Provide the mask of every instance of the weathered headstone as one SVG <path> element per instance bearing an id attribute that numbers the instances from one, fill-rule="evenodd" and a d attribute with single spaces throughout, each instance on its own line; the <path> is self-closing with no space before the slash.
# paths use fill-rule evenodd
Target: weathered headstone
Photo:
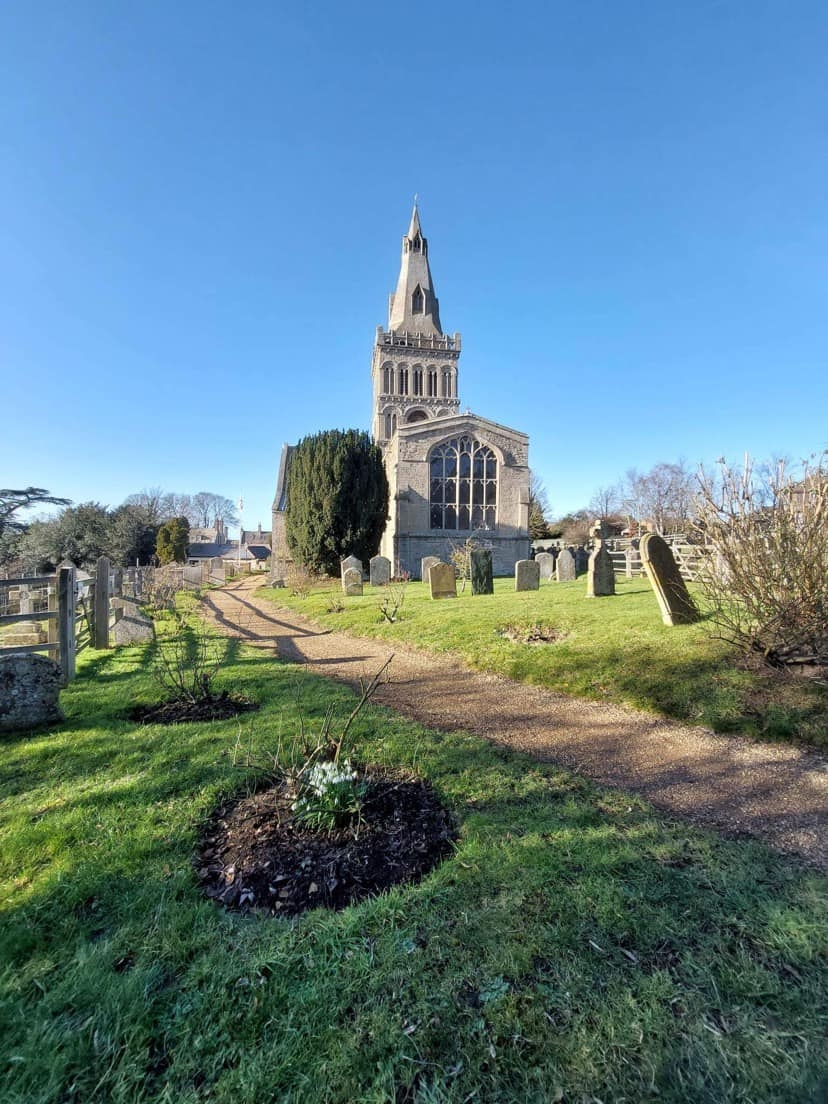
<path id="1" fill-rule="evenodd" d="M 580 576 L 584 574 L 588 571 L 589 561 L 589 554 L 583 546 L 578 546 L 574 552 L 575 568 L 576 576 Z"/>
<path id="2" fill-rule="evenodd" d="M 363 568 L 362 562 L 358 557 L 351 555 L 342 560 L 340 564 L 341 576 L 344 581 L 344 575 L 347 570 L 357 570 L 360 575 L 360 580 L 362 580 Z"/>
<path id="3" fill-rule="evenodd" d="M 389 559 L 380 555 L 372 557 L 369 563 L 369 577 L 371 586 L 383 586 L 389 584 L 391 576 L 391 563 Z"/>
<path id="4" fill-rule="evenodd" d="M 594 549 L 588 559 L 587 586 L 587 597 L 594 597 L 614 595 L 615 589 L 614 564 L 603 539 L 599 536 L 600 530 L 596 532 Z"/>
<path id="5" fill-rule="evenodd" d="M 637 548 L 630 546 L 625 550 L 625 571 L 626 577 L 630 578 L 641 573 L 641 562 L 639 552 Z"/>
<path id="6" fill-rule="evenodd" d="M 421 564 L 421 577 L 422 581 L 427 582 L 429 581 L 429 573 L 432 566 L 441 562 L 438 556 L 427 556 L 422 559 Z"/>
<path id="7" fill-rule="evenodd" d="M 363 596 L 363 582 L 361 569 L 350 567 L 342 571 L 342 587 L 343 593 L 347 596 Z"/>
<path id="8" fill-rule="evenodd" d="M 530 591 L 539 589 L 540 573 L 540 566 L 536 560 L 524 559 L 516 562 L 515 567 L 515 591 Z"/>
<path id="9" fill-rule="evenodd" d="M 145 642 L 153 640 L 155 635 L 153 622 L 141 609 L 138 600 L 127 596 L 112 599 L 113 609 L 122 611 L 121 616 L 116 619 L 112 632 L 112 640 L 115 645 L 122 645 Z"/>
<path id="10" fill-rule="evenodd" d="M 453 564 L 449 564 L 438 561 L 429 568 L 429 578 L 430 590 L 432 599 L 452 598 L 456 597 L 456 572 Z"/>
<path id="11" fill-rule="evenodd" d="M 571 549 L 567 548 L 562 548 L 559 553 L 556 562 L 556 577 L 558 582 L 571 581 L 576 578 L 575 558 Z"/>
<path id="12" fill-rule="evenodd" d="M 475 548 L 470 551 L 470 570 L 473 595 L 493 595 L 493 581 L 492 550 Z"/>
<path id="13" fill-rule="evenodd" d="M 690 595 L 676 563 L 671 549 L 660 535 L 655 533 L 647 533 L 641 538 L 639 550 L 643 564 L 658 601 L 664 624 L 672 625 L 693 623 L 699 619 L 699 613 Z"/>
<path id="14" fill-rule="evenodd" d="M 539 566 L 539 578 L 542 580 L 550 580 L 554 577 L 555 563 L 555 556 L 547 552 L 541 552 L 536 555 L 535 561 Z"/>
<path id="15" fill-rule="evenodd" d="M 38 654 L 0 654 L 0 732 L 35 728 L 62 721 L 64 717 L 58 699 L 63 678 L 60 666 L 46 657 Z"/>

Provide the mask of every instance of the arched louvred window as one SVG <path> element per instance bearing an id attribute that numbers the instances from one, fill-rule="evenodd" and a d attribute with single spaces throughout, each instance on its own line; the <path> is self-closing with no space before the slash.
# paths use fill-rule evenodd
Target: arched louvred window
<path id="1" fill-rule="evenodd" d="M 389 409 L 384 412 L 383 418 L 384 426 L 384 435 L 386 439 L 390 439 L 394 431 L 394 423 L 392 411 Z"/>
<path id="2" fill-rule="evenodd" d="M 430 368 L 428 370 L 428 396 L 434 398 L 438 397 L 438 374 L 436 369 Z"/>
<path id="3" fill-rule="evenodd" d="M 451 375 L 450 371 L 443 371 L 442 376 L 442 384 L 441 397 L 448 398 L 452 397 Z"/>
<path id="4" fill-rule="evenodd" d="M 414 252 L 422 252 L 422 239 L 419 233 L 417 233 L 414 238 L 412 242 L 412 247 Z"/>
<path id="5" fill-rule="evenodd" d="M 413 375 L 412 384 L 413 388 L 412 392 L 414 396 L 421 397 L 423 396 L 423 371 L 422 367 L 416 366 L 413 370 Z"/>
<path id="6" fill-rule="evenodd" d="M 393 389 L 394 373 L 392 364 L 388 363 L 383 365 L 383 375 L 382 388 L 384 394 L 393 394 Z"/>
<path id="7" fill-rule="evenodd" d="M 401 395 L 408 395 L 409 391 L 409 371 L 407 366 L 400 366 L 399 371 L 399 382 L 398 393 Z"/>
<path id="8" fill-rule="evenodd" d="M 430 456 L 430 525 L 432 529 L 453 530 L 494 529 L 496 524 L 497 490 L 497 461 L 493 450 L 473 438 L 466 436 L 450 440 L 434 448 Z"/>
<path id="9" fill-rule="evenodd" d="M 425 297 L 420 285 L 417 285 L 412 294 L 412 313 L 415 314 L 425 314 Z"/>

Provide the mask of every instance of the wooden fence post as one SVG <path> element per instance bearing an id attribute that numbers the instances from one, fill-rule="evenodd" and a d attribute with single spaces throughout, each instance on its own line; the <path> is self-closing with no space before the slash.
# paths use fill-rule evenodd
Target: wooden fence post
<path id="1" fill-rule="evenodd" d="M 109 644 L 110 570 L 110 562 L 107 556 L 102 556 L 97 560 L 94 593 L 93 606 L 94 612 L 93 616 L 94 634 L 93 647 L 97 649 L 107 649 Z"/>
<path id="2" fill-rule="evenodd" d="M 64 681 L 68 684 L 75 676 L 76 641 L 75 636 L 75 606 L 76 602 L 75 571 L 74 567 L 61 567 L 58 574 L 57 585 L 59 663 L 62 669 Z"/>

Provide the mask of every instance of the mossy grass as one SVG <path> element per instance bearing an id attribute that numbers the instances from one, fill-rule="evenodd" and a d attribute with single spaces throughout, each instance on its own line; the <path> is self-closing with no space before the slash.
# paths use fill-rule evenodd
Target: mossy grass
<path id="1" fill-rule="evenodd" d="M 433 783 L 452 810 L 460 832 L 455 854 L 424 880 L 335 914 L 318 910 L 294 921 L 224 913 L 199 895 L 193 861 L 201 824 L 221 796 L 251 785 L 246 749 L 264 757 L 304 724 L 319 724 L 332 704 L 346 716 L 356 700 L 349 691 L 257 653 L 234 649 L 215 683 L 261 701 L 261 711 L 230 722 L 140 727 L 124 718 L 130 704 L 159 697 L 148 673 L 149 648 L 83 654 L 78 678 L 62 696 L 68 720 L 54 730 L 4 738 L 0 745 L 0 979 L 0 1102 L 14 1104 L 75 1101 L 220 1102 L 550 1101 L 817 1101 L 828 1084 L 824 1043 L 828 1013 L 826 881 L 752 842 L 730 842 L 659 816 L 643 803 L 464 734 L 433 732 L 371 705 L 353 726 L 355 760 L 413 768 Z"/>
<path id="2" fill-rule="evenodd" d="M 341 609 L 330 611 L 331 596 L 341 591 L 337 580 L 320 582 L 306 598 L 294 597 L 285 589 L 259 591 L 275 602 L 296 609 L 327 626 L 422 648 L 434 653 L 454 652 L 472 667 L 567 694 L 629 705 L 711 728 L 765 739 L 798 740 L 828 749 L 828 686 L 744 663 L 731 646 L 715 636 L 715 625 L 705 616 L 697 624 L 671 627 L 663 625 L 654 594 L 645 579 L 618 580 L 616 596 L 587 599 L 585 579 L 566 583 L 544 582 L 538 592 L 515 592 L 513 579 L 496 578 L 492 596 L 473 596 L 468 585 L 455 599 L 432 601 L 426 583 L 409 583 L 398 620 L 392 624 L 381 616 L 382 588 L 365 587 L 363 596 L 342 598 Z M 550 644 L 517 643 L 503 635 L 504 628 L 537 626 L 553 631 L 556 640 Z"/>

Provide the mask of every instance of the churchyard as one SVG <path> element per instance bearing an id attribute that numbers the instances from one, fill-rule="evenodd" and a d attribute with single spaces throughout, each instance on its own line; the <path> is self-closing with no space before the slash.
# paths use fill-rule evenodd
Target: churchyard
<path id="1" fill-rule="evenodd" d="M 271 592 L 274 601 L 299 610 L 327 627 L 459 656 L 471 667 L 567 694 L 644 709 L 726 733 L 810 743 L 820 748 L 828 748 L 828 688 L 821 682 L 780 674 L 760 665 L 741 663 L 733 649 L 716 635 L 699 593 L 689 584 L 701 608 L 701 619 L 691 624 L 665 625 L 657 597 L 646 578 L 615 578 L 615 595 L 587 599 L 587 576 L 574 578 L 568 581 L 539 577 L 537 590 L 516 591 L 513 577 L 494 578 L 491 595 L 473 593 L 472 580 L 449 587 L 456 599 L 435 601 L 426 582 L 395 584 L 404 594 L 397 618 L 392 624 L 377 612 L 385 588 L 364 586 L 361 595 L 342 597 L 338 580 L 318 580 L 313 588 L 295 595 L 289 586 Z M 533 636 L 533 630 L 554 640 L 544 647 L 515 643 L 522 633 Z"/>

